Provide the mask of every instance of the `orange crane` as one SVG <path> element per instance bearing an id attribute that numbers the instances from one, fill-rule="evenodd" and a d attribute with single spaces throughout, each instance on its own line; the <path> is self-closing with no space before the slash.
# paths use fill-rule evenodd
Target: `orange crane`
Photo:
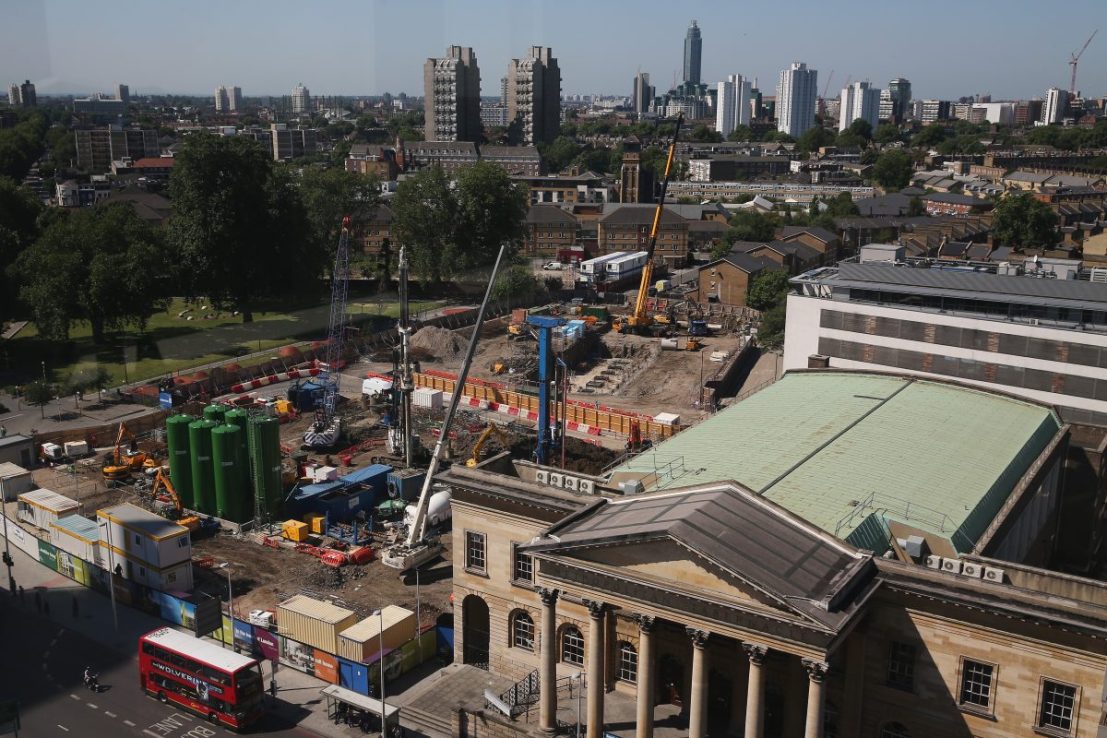
<path id="1" fill-rule="evenodd" d="M 677 141 L 683 121 L 683 113 L 677 119 L 668 151 L 661 189 L 651 228 L 646 260 L 641 273 L 640 284 L 633 314 L 614 322 L 613 327 L 618 332 L 647 333 L 654 321 L 652 316 L 647 313 L 647 297 L 653 274 L 653 261 L 661 218 L 664 208 L 668 185 L 670 180 Z"/>
<path id="2" fill-rule="evenodd" d="M 106 461 L 102 468 L 103 477 L 107 480 L 121 480 L 129 478 L 132 473 L 141 469 L 153 469 L 159 466 L 158 462 L 152 456 L 138 450 L 136 440 L 133 434 L 126 428 L 125 424 L 121 422 L 110 460 Z M 129 439 L 129 446 L 127 450 L 123 451 L 123 442 L 125 438 Z"/>
<path id="3" fill-rule="evenodd" d="M 200 518 L 195 515 L 184 515 L 184 509 L 180 501 L 179 497 L 168 476 L 159 467 L 151 492 L 151 496 L 155 503 L 159 501 L 158 494 L 163 488 L 172 506 L 173 516 L 166 515 L 191 532 L 200 529 Z"/>

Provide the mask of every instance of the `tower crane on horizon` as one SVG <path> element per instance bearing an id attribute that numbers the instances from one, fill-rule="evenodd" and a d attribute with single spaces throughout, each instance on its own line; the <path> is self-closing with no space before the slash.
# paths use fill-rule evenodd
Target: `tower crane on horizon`
<path id="1" fill-rule="evenodd" d="M 1068 63 L 1071 67 L 1071 71 L 1070 86 L 1069 90 L 1070 96 L 1075 97 L 1076 93 L 1076 86 L 1077 66 L 1080 58 L 1098 32 L 1096 28 L 1081 48 L 1079 52 L 1072 53 Z"/>
<path id="2" fill-rule="evenodd" d="M 829 90 L 832 81 L 834 76 L 835 70 L 831 69 L 829 73 L 822 93 L 821 97 L 825 100 Z"/>

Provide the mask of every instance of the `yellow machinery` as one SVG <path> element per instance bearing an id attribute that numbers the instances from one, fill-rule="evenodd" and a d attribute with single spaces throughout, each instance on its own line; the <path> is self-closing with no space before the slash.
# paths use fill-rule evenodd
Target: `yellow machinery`
<path id="1" fill-rule="evenodd" d="M 466 461 L 466 467 L 475 467 L 481 462 L 481 452 L 484 446 L 494 433 L 505 450 L 509 449 L 511 442 L 509 435 L 499 426 L 494 423 L 490 423 L 481 434 L 473 449 L 471 458 Z"/>
<path id="2" fill-rule="evenodd" d="M 120 480 L 129 478 L 132 473 L 143 469 L 152 470 L 159 466 L 157 460 L 138 449 L 136 439 L 121 421 L 110 461 L 105 462 L 102 468 L 103 477 L 107 480 Z M 125 438 L 129 439 L 128 449 L 124 451 L 122 447 Z"/>
<path id="3" fill-rule="evenodd" d="M 171 504 L 174 513 L 173 520 L 190 531 L 197 531 L 200 526 L 200 517 L 193 515 L 184 516 L 184 510 L 175 489 L 167 475 L 159 468 L 157 472 L 151 493 L 155 502 L 157 502 L 159 491 L 163 489 Z"/>
<path id="4" fill-rule="evenodd" d="M 653 261 L 661 218 L 664 208 L 668 185 L 670 180 L 677 141 L 683 121 L 683 114 L 678 116 L 667 156 L 661 189 L 650 232 L 646 262 L 642 270 L 640 283 L 633 313 L 616 321 L 613 326 L 617 332 L 643 333 L 648 332 L 655 318 L 647 313 L 647 298 L 653 275 Z"/>

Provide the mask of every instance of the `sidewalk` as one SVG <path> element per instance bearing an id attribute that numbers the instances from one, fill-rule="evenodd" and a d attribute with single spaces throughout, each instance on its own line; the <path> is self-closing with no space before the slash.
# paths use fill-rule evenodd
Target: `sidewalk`
<path id="1" fill-rule="evenodd" d="M 26 602 L 32 602 L 35 592 L 41 592 L 48 606 L 46 616 L 60 626 L 72 629 L 133 660 L 138 639 L 141 635 L 167 625 L 165 621 L 122 605 L 117 605 L 118 630 L 115 626 L 110 598 L 75 582 L 37 562 L 13 544 L 10 551 L 14 564 L 11 570 L 17 589 L 22 587 Z M 319 691 L 329 683 L 281 664 L 277 672 L 277 697 L 268 704 L 269 712 L 286 722 L 321 736 L 350 735 L 364 736 L 358 729 L 336 726 L 327 718 L 325 701 Z M 0 589 L 4 590 L 3 596 L 9 596 L 6 567 L 0 565 Z M 73 618 L 72 603 L 75 596 L 81 617 Z M 263 676 L 268 683 L 270 668 L 263 663 Z M 0 545 L 5 543 L 0 535 Z"/>

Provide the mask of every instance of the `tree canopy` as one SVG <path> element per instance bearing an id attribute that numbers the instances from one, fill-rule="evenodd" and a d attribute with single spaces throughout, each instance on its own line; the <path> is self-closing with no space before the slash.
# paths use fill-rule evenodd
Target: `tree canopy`
<path id="1" fill-rule="evenodd" d="M 897 191 L 904 188 L 910 183 L 913 170 L 913 161 L 910 153 L 901 149 L 893 149 L 881 153 L 873 166 L 873 178 L 879 185 L 889 191 Z"/>
<path id="2" fill-rule="evenodd" d="M 993 235 L 1001 244 L 1017 250 L 1032 247 L 1049 248 L 1056 244 L 1057 236 L 1057 217 L 1047 204 L 1034 199 L 1028 192 L 1005 197 L 995 206 L 992 228 Z"/>
<path id="3" fill-rule="evenodd" d="M 311 236 L 311 229 L 298 189 L 285 170 L 277 168 L 257 142 L 241 137 L 218 137 L 202 133 L 188 137 L 177 157 L 169 188 L 174 210 L 166 233 L 180 269 L 180 285 L 189 297 L 205 295 L 218 307 L 240 310 L 246 323 L 251 321 L 259 301 L 308 287 L 321 272 L 326 255 Z"/>
<path id="4" fill-rule="evenodd" d="M 789 290 L 787 273 L 783 271 L 763 271 L 755 277 L 751 285 L 747 303 L 749 307 L 761 311 L 769 309 L 785 298 Z"/>
<path id="5" fill-rule="evenodd" d="M 335 167 L 325 169 L 307 167 L 300 178 L 299 189 L 311 228 L 311 238 L 318 249 L 333 259 L 343 216 L 349 215 L 355 224 L 369 217 L 380 203 L 380 185 L 377 178 Z"/>
<path id="6" fill-rule="evenodd" d="M 392 235 L 399 247 L 405 247 L 414 274 L 424 281 L 439 281 L 454 275 L 458 260 L 453 234 L 458 209 L 457 200 L 444 171 L 436 166 L 418 172 L 400 183 L 390 206 L 393 212 Z"/>
<path id="7" fill-rule="evenodd" d="M 53 221 L 31 247 L 22 252 L 13 269 L 21 282 L 20 297 L 30 308 L 41 335 L 52 340 L 67 340 L 72 325 L 84 321 L 90 324 L 94 342 L 103 343 L 105 330 L 117 330 L 133 324 L 142 330 L 148 318 L 160 307 L 159 290 L 153 276 L 164 272 L 167 261 L 158 233 L 138 217 L 128 203 L 116 203 L 71 212 Z"/>

